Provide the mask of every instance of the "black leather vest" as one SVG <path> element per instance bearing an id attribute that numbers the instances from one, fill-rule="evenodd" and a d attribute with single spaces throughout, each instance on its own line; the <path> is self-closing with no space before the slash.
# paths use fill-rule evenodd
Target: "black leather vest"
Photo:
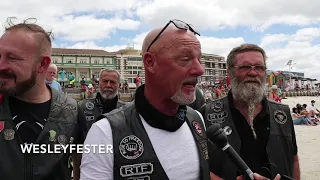
<path id="1" fill-rule="evenodd" d="M 293 177 L 293 166 L 294 148 L 292 142 L 292 132 L 293 124 L 289 108 L 288 106 L 272 101 L 268 100 L 267 104 L 270 115 L 270 133 L 266 151 L 267 151 L 269 162 L 275 165 L 277 167 L 271 166 L 271 171 L 273 178 L 278 173 Z M 228 97 L 224 97 L 224 98 L 208 103 L 205 108 L 204 118 L 207 129 L 212 123 L 220 123 L 221 126 L 225 131 L 228 136 L 228 142 L 240 155 L 241 142 L 232 118 L 229 105 Z M 225 154 L 222 150 L 210 142 L 208 142 L 209 155 L 211 163 L 218 163 L 217 169 L 211 170 L 215 174 L 220 177 L 227 180 L 233 180 L 236 178 L 238 169 Z"/>
<path id="2" fill-rule="evenodd" d="M 96 122 L 98 117 L 102 115 L 102 108 L 103 108 L 101 103 L 102 102 L 98 103 L 98 100 L 95 98 L 91 99 L 85 99 L 79 102 L 79 103 L 81 110 L 80 109 L 82 116 L 80 117 L 85 117 L 85 119 L 83 121 L 87 122 L 87 130 L 89 130 L 91 128 L 92 124 Z M 117 109 L 127 104 L 128 103 L 126 103 L 119 100 L 117 102 L 116 109 Z"/>
<path id="3" fill-rule="evenodd" d="M 137 112 L 133 101 L 132 103 L 119 110 L 106 114 L 102 115 L 99 119 L 106 117 L 109 121 L 111 126 L 113 135 L 114 159 L 114 180 L 122 180 L 155 179 L 168 180 L 166 173 L 160 163 L 153 149 L 152 145 L 145 129 Z M 209 180 L 210 178 L 207 146 L 207 142 L 203 123 L 196 111 L 189 107 L 188 106 L 186 115 L 188 120 L 187 122 L 197 143 L 200 157 L 200 170 L 201 180 Z M 134 167 L 135 171 L 126 171 L 129 169 Z"/>
<path id="4" fill-rule="evenodd" d="M 20 146 L 21 142 L 18 135 L 16 134 L 16 130 L 8 104 L 9 97 L 5 96 L 3 101 L 0 105 L 0 164 L 0 179 L 7 180 L 70 180 L 71 175 L 71 171 L 68 167 L 68 159 L 70 155 L 69 150 L 65 153 L 56 154 L 52 153 L 35 154 L 29 153 L 23 154 Z M 51 88 L 52 96 L 51 107 L 47 121 L 44 127 L 35 143 L 36 144 L 70 144 L 75 138 L 72 133 L 75 129 L 77 122 L 78 115 L 77 112 L 77 105 L 76 101 L 62 94 L 59 94 L 57 90 Z"/>

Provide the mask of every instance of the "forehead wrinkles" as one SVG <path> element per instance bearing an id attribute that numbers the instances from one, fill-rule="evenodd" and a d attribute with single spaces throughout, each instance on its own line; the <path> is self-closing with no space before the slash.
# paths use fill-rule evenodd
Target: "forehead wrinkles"
<path id="1" fill-rule="evenodd" d="M 172 49 L 176 50 L 184 48 L 200 48 L 201 50 L 201 45 L 199 41 L 195 39 L 179 37 L 177 37 L 172 39 L 171 39 L 164 44 L 161 49 L 165 49 L 167 50 Z"/>

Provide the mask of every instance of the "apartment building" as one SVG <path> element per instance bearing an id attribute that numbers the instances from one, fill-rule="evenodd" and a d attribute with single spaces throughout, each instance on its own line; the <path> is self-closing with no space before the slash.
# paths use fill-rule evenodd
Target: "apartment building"
<path id="1" fill-rule="evenodd" d="M 75 75 L 76 79 L 75 83 L 78 84 L 82 78 L 85 78 L 86 82 L 91 83 L 91 75 L 94 74 L 99 80 L 99 73 L 101 69 L 106 68 L 110 68 L 118 70 L 121 76 L 121 81 L 127 80 L 129 87 L 134 88 L 135 86 L 134 80 L 138 73 L 143 83 L 145 82 L 145 76 L 143 63 L 142 61 L 141 50 L 134 49 L 133 47 L 128 47 L 125 49 L 123 49 L 116 52 L 108 52 L 103 50 L 75 49 L 71 49 L 53 48 L 52 53 L 52 60 L 58 67 L 58 73 L 57 81 L 64 81 L 68 82 L 67 77 L 72 73 Z M 206 72 L 200 77 L 201 82 L 218 82 L 222 78 L 226 78 L 226 62 L 224 57 L 212 54 L 203 53 L 201 60 L 201 66 L 202 64 Z M 62 79 L 61 72 L 66 71 L 66 76 Z"/>
<path id="2" fill-rule="evenodd" d="M 225 57 L 213 54 L 202 53 L 201 63 L 202 65 L 203 66 L 205 71 L 203 75 L 201 77 L 201 82 L 207 82 L 218 83 L 219 81 L 220 80 L 226 78 L 227 74 L 227 67 Z"/>
<path id="3" fill-rule="evenodd" d="M 138 73 L 140 78 L 143 83 L 145 82 L 145 76 L 143 63 L 142 61 L 141 50 L 137 50 L 132 47 L 128 47 L 125 49 L 119 50 L 116 54 L 116 67 L 119 71 L 121 75 L 123 80 L 127 80 L 128 83 L 130 88 L 132 88 L 136 87 L 134 80 Z"/>
<path id="4" fill-rule="evenodd" d="M 91 83 L 92 74 L 94 74 L 96 78 L 99 78 L 99 73 L 101 69 L 105 68 L 109 68 L 116 69 L 116 54 L 107 52 L 103 50 L 79 49 L 71 49 L 53 48 L 51 58 L 53 63 L 57 65 L 58 69 L 58 73 L 57 80 L 59 82 L 68 82 L 68 78 L 71 73 L 75 75 L 75 84 L 78 84 L 83 77 L 87 82 Z"/>

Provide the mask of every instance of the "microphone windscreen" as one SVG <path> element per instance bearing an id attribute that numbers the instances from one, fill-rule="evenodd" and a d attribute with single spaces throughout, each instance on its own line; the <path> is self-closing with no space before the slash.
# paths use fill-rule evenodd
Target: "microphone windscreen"
<path id="1" fill-rule="evenodd" d="M 224 131 L 218 123 L 214 123 L 207 129 L 206 134 L 207 132 L 207 137 L 209 138 L 211 142 L 221 148 L 222 148 L 228 143 L 227 136 Z"/>

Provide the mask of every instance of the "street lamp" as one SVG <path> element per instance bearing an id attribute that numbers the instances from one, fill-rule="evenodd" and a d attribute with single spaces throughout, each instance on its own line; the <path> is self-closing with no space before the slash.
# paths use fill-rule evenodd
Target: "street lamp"
<path id="1" fill-rule="evenodd" d="M 292 66 L 297 63 L 291 63 L 294 61 L 290 60 L 287 62 L 287 64 L 289 67 L 289 80 L 290 90 L 291 88 L 291 76 L 292 72 L 291 74 Z"/>

